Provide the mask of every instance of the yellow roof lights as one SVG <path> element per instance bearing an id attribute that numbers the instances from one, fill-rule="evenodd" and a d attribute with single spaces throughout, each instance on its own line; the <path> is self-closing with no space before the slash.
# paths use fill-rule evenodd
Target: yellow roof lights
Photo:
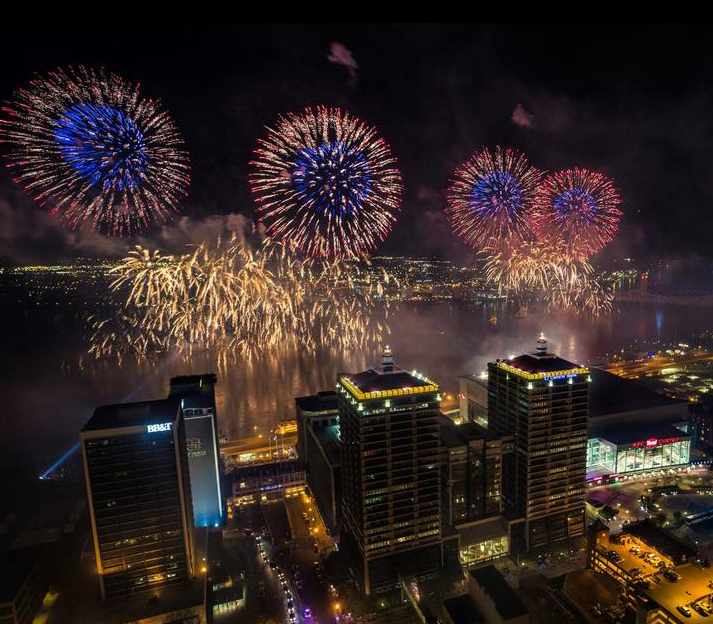
<path id="1" fill-rule="evenodd" d="M 431 382 L 425 385 L 419 386 L 414 386 L 397 389 L 367 392 L 363 392 L 355 385 L 351 381 L 348 377 L 342 376 L 339 380 L 343 387 L 347 389 L 352 396 L 358 400 L 365 400 L 425 393 L 436 392 L 440 389 L 435 383 Z"/>
<path id="2" fill-rule="evenodd" d="M 529 380 L 547 379 L 572 375 L 589 374 L 589 369 L 585 367 L 567 369 L 563 370 L 532 373 L 527 372 L 503 362 L 497 362 L 496 365 L 500 368 L 514 374 Z"/>

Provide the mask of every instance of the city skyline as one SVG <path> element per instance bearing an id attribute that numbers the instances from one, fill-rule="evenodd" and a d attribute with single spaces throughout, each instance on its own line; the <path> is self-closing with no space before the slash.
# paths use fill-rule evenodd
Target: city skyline
<path id="1" fill-rule="evenodd" d="M 706 24 L 13 24 L 0 42 L 6 65 L 0 77 L 0 356 L 0 622 L 11 624 L 704 624 L 713 614 L 713 271 L 710 177 L 713 93 L 711 26 Z"/>

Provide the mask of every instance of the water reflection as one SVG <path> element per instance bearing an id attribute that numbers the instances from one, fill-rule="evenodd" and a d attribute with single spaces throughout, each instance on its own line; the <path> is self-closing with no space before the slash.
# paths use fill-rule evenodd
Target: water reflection
<path id="1" fill-rule="evenodd" d="M 401 303 L 391 311 L 389 340 L 397 362 L 407 368 L 423 371 L 442 385 L 447 392 L 454 392 L 456 375 L 481 372 L 489 359 L 532 350 L 538 333 L 545 332 L 552 350 L 575 362 L 598 362 L 635 340 L 689 340 L 709 326 L 709 308 L 639 304 L 620 304 L 610 316 L 591 319 L 519 309 L 503 302 L 483 304 L 435 303 Z M 4 353 L 13 367 L 1 382 L 7 408 L 0 419 L 0 433 L 4 446 L 29 449 L 39 464 L 54 459 L 75 441 L 78 431 L 96 405 L 128 399 L 139 400 L 164 396 L 171 376 L 216 370 L 215 358 L 207 353 L 196 355 L 188 364 L 168 355 L 155 362 L 126 363 L 120 368 L 108 360 L 80 370 L 73 364 L 87 346 L 78 335 L 64 334 L 61 340 L 46 339 L 29 345 L 23 352 Z M 294 397 L 333 387 L 337 373 L 358 371 L 378 361 L 379 345 L 373 345 L 364 351 L 337 353 L 327 350 L 301 351 L 249 360 L 233 360 L 219 374 L 217 397 L 222 432 L 231 437 L 249 436 L 255 427 L 265 430 L 294 413 Z"/>

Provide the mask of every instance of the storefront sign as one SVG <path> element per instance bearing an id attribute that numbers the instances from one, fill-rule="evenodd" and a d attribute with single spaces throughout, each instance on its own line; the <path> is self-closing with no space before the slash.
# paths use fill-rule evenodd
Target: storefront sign
<path id="1" fill-rule="evenodd" d="M 677 442 L 681 439 L 677 437 L 673 437 L 669 438 L 657 439 L 652 438 L 645 441 L 641 441 L 632 443 L 631 446 L 633 448 L 637 448 L 644 447 L 648 449 L 657 446 L 657 445 Z"/>

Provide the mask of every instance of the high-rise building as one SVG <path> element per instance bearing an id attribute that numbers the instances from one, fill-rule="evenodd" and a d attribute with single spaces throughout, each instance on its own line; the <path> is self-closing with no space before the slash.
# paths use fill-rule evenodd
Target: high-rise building
<path id="1" fill-rule="evenodd" d="M 458 376 L 459 390 L 458 396 L 459 400 L 460 417 L 462 422 L 475 422 L 484 427 L 487 427 L 487 375 L 483 374 L 478 376 L 472 375 Z"/>
<path id="2" fill-rule="evenodd" d="M 98 407 L 81 432 L 80 439 L 97 569 L 102 596 L 107 601 L 121 600 L 142 593 L 159 594 L 162 588 L 186 582 L 195 575 L 194 527 L 185 439 L 185 426 L 179 401 L 175 399 L 160 400 Z"/>
<path id="3" fill-rule="evenodd" d="M 298 435 L 298 442 L 297 446 L 299 458 L 306 470 L 309 485 L 328 529 L 334 535 L 338 535 L 341 519 L 341 443 L 339 437 L 339 409 L 336 391 L 321 391 L 317 395 L 304 396 L 295 398 L 296 416 Z"/>
<path id="4" fill-rule="evenodd" d="M 440 490 L 439 389 L 435 383 L 415 371 L 410 373 L 395 366 L 387 346 L 380 370 L 370 369 L 357 374 L 340 374 L 337 381 L 342 449 L 342 525 L 340 545 L 364 593 L 368 594 L 396 586 L 400 577 L 415 575 L 425 576 L 439 572 L 443 561 L 441 530 Z"/>
<path id="5" fill-rule="evenodd" d="M 513 434 L 514 452 L 503 457 L 503 497 L 506 510 L 524 518 L 517 535 L 511 535 L 511 552 L 521 552 L 556 541 L 584 534 L 584 509 L 590 374 L 587 368 L 567 361 L 547 351 L 546 339 L 539 337 L 536 352 L 488 363 L 488 416 L 490 428 L 499 435 Z"/>
<path id="6" fill-rule="evenodd" d="M 186 434 L 186 444 L 192 494 L 194 522 L 197 527 L 217 527 L 223 524 L 223 508 L 221 490 L 221 472 L 216 404 L 214 388 L 216 381 L 215 373 L 175 377 L 171 379 L 169 396 L 180 399 Z"/>
<path id="7" fill-rule="evenodd" d="M 336 391 L 321 391 L 317 394 L 295 398 L 295 406 L 298 435 L 297 451 L 300 459 L 309 469 L 310 461 L 308 443 L 310 438 L 309 429 L 317 431 L 333 426 L 339 427 L 339 412 Z"/>
<path id="8" fill-rule="evenodd" d="M 442 414 L 439 418 L 441 441 L 445 451 L 442 472 L 443 477 L 442 488 L 444 517 L 453 526 L 490 517 L 501 515 L 501 467 L 503 448 L 511 445 L 511 435 L 503 438 L 485 430 L 475 423 L 458 425 Z"/>

